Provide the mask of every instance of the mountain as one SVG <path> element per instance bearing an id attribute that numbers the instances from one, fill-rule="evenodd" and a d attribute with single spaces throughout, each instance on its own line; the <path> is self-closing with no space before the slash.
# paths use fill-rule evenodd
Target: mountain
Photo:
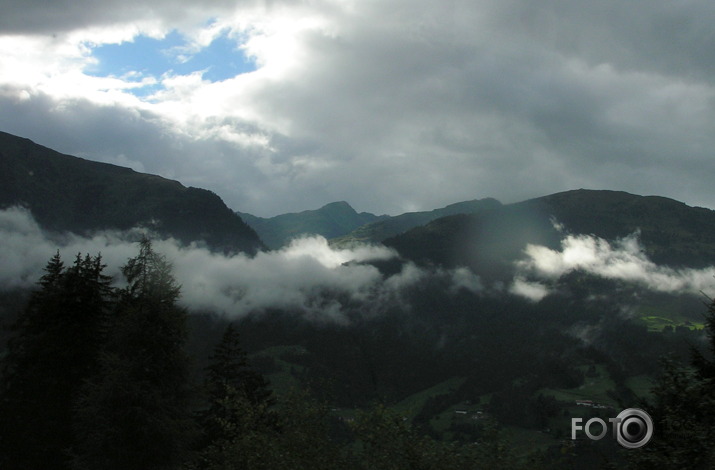
<path id="1" fill-rule="evenodd" d="M 357 213 L 347 202 L 341 201 L 328 204 L 316 210 L 308 210 L 297 213 L 288 213 L 269 218 L 263 218 L 244 213 L 238 213 L 259 235 L 269 248 L 276 249 L 288 243 L 291 239 L 304 234 L 312 234 L 321 235 L 327 238 L 333 238 L 341 236 L 360 226 L 379 220 L 388 216 L 377 216 L 367 212 Z"/>
<path id="2" fill-rule="evenodd" d="M 500 202 L 492 198 L 479 199 L 455 203 L 432 211 L 411 212 L 392 217 L 388 217 L 359 227 L 346 235 L 330 240 L 335 246 L 348 245 L 357 242 L 381 242 L 386 239 L 404 232 L 418 226 L 424 225 L 436 219 L 450 215 L 474 213 L 497 208 L 501 206 Z"/>
<path id="3" fill-rule="evenodd" d="M 160 234 L 172 236 L 185 243 L 202 240 L 216 250 L 254 253 L 264 247 L 255 232 L 227 207 L 217 195 L 207 190 L 184 186 L 178 182 L 153 175 L 136 172 L 131 169 L 62 154 L 23 138 L 0 132 L 0 208 L 21 204 L 29 208 L 40 225 L 48 230 L 84 233 L 104 229 L 127 229 L 140 225 L 149 225 Z"/>
<path id="4" fill-rule="evenodd" d="M 623 237 L 639 230 L 640 240 L 649 258 L 657 263 L 674 266 L 704 267 L 715 263 L 715 211 L 700 207 L 691 207 L 682 202 L 659 196 L 639 196 L 620 191 L 590 190 L 581 189 L 559 193 L 515 204 L 526 210 L 547 212 L 574 233 L 591 234 L 609 240 Z"/>
<path id="5" fill-rule="evenodd" d="M 565 235 L 556 228 L 555 223 L 561 224 L 567 233 L 593 235 L 611 241 L 638 232 L 640 241 L 648 257 L 656 263 L 676 267 L 702 267 L 715 264 L 715 211 L 688 205 L 665 197 L 633 195 L 625 192 L 581 189 L 550 195 L 467 215 L 458 215 L 441 218 L 384 241 L 385 245 L 395 248 L 404 257 L 415 261 L 449 266 L 468 265 L 481 275 L 506 275 L 511 263 L 521 256 L 527 244 L 539 244 L 556 249 Z"/>

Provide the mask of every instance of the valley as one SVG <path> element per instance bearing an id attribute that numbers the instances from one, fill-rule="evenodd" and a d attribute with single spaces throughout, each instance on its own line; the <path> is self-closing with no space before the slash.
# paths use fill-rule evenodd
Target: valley
<path id="1" fill-rule="evenodd" d="M 331 203 L 319 209 L 264 218 L 230 210 L 216 194 L 151 175 L 64 155 L 8 134 L 0 134 L 2 256 L 18 260 L 3 267 L 2 320 L 8 326 L 26 309 L 29 289 L 36 289 L 42 265 L 56 251 L 69 260 L 68 249 L 97 250 L 112 262 L 111 283 L 122 277 L 118 264 L 142 237 L 149 236 L 168 257 L 182 294 L 177 299 L 187 318 L 186 354 L 192 359 L 191 378 L 196 384 L 204 380 L 212 351 L 229 323 L 236 327 L 252 368 L 267 378 L 278 401 L 300 389 L 330 408 L 328 416 L 335 439 L 348 439 L 365 410 L 384 405 L 416 433 L 435 442 L 468 446 L 494 435 L 509 443 L 518 459 L 539 458 L 546 469 L 600 452 L 617 462 L 620 457 L 615 442 L 571 442 L 570 418 L 608 417 L 624 408 L 653 403 L 653 388 L 661 374 L 661 357 L 675 357 L 688 362 L 693 349 L 707 351 L 707 305 L 715 290 L 715 211 L 689 206 L 667 198 L 612 191 L 578 189 L 507 205 L 486 197 L 433 210 L 392 216 L 358 213 L 346 202 Z M 10 355 L 12 332 L 6 331 L 4 357 Z M 41 247 L 49 252 L 29 255 Z"/>

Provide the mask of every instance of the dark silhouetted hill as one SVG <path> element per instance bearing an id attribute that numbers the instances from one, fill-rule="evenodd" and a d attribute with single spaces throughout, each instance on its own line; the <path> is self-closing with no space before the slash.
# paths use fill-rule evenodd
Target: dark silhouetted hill
<path id="1" fill-rule="evenodd" d="M 392 217 L 388 217 L 359 227 L 348 234 L 330 241 L 336 245 L 349 245 L 356 242 L 366 242 L 370 243 L 381 242 L 386 239 L 443 217 L 459 214 L 469 214 L 500 207 L 501 203 L 495 199 L 486 198 L 479 200 L 472 200 L 451 204 L 443 208 L 435 209 L 431 211 L 411 212 Z"/>
<path id="2" fill-rule="evenodd" d="M 514 260 L 520 257 L 527 244 L 539 244 L 556 249 L 566 233 L 592 235 L 611 241 L 638 232 L 640 241 L 648 257 L 656 263 L 677 267 L 702 267 L 715 264 L 715 211 L 688 205 L 665 197 L 633 195 L 625 192 L 581 189 L 549 195 L 472 214 L 444 217 L 384 241 L 385 245 L 395 248 L 403 257 L 420 262 L 450 266 L 463 265 L 471 267 L 480 274 L 506 274 Z M 565 233 L 555 229 L 554 221 L 564 226 Z"/>
<path id="3" fill-rule="evenodd" d="M 316 210 L 308 210 L 297 213 L 288 213 L 269 218 L 263 218 L 244 213 L 238 213 L 259 235 L 266 245 L 275 250 L 286 244 L 292 239 L 302 235 L 321 235 L 328 239 L 342 236 L 360 226 L 379 220 L 388 216 L 377 216 L 368 212 L 357 213 L 347 202 L 341 201 L 328 204 Z"/>
<path id="4" fill-rule="evenodd" d="M 23 138 L 0 132 L 0 206 L 5 207 L 21 204 L 29 208 L 42 227 L 51 230 L 84 233 L 102 229 L 127 229 L 140 225 L 149 226 L 162 235 L 170 235 L 184 242 L 204 240 L 211 248 L 226 251 L 239 251 L 254 253 L 263 247 L 256 233 L 215 194 L 207 190 L 184 186 L 178 182 L 157 176 L 137 172 L 131 169 L 62 154 Z"/>

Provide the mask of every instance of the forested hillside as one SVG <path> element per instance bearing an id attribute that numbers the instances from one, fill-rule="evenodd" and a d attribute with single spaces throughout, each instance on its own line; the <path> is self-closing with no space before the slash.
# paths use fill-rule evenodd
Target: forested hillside
<path id="1" fill-rule="evenodd" d="M 2 468 L 111 469 L 211 469 L 240 468 L 380 469 L 581 468 L 682 468 L 689 461 L 707 469 L 712 460 L 713 305 L 715 290 L 715 212 L 664 198 L 609 191 L 575 190 L 508 205 L 486 199 L 448 206 L 449 216 L 432 218 L 443 210 L 388 218 L 363 225 L 368 234 L 387 233 L 430 219 L 381 243 L 331 245 L 322 237 L 305 237 L 278 250 L 266 251 L 257 237 L 216 195 L 155 176 L 63 155 L 12 136 L 0 135 L 2 209 L 0 213 L 0 315 L 3 323 L 0 392 L 0 464 Z M 623 451 L 615 440 L 571 439 L 571 418 L 608 418 L 631 406 L 651 411 L 658 430 L 646 448 Z M 343 202 L 287 220 L 289 228 L 342 230 L 375 216 L 358 214 Z M 693 417 L 692 425 L 675 420 L 679 413 Z"/>
<path id="2" fill-rule="evenodd" d="M 30 209 L 39 223 L 49 230 L 82 233 L 106 229 L 124 230 L 143 225 L 167 236 L 173 236 L 184 242 L 202 241 L 217 249 L 254 253 L 263 246 L 254 231 L 229 209 L 217 195 L 204 189 L 185 187 L 178 182 L 152 175 L 135 172 L 131 169 L 61 154 L 28 140 L 0 132 L 0 207 L 23 205 Z"/>
<path id="3" fill-rule="evenodd" d="M 465 265 L 483 275 L 508 276 L 514 262 L 519 259 L 528 244 L 537 244 L 556 249 L 566 235 L 588 235 L 611 241 L 636 234 L 648 258 L 657 263 L 674 267 L 698 268 L 715 264 L 715 210 L 688 206 L 680 202 L 661 197 L 645 197 L 616 191 L 576 190 L 533 199 L 474 214 L 465 214 L 442 218 L 386 240 L 385 244 L 396 249 L 406 258 L 417 261 L 441 264 L 446 266 Z"/>
<path id="4" fill-rule="evenodd" d="M 475 213 L 497 208 L 501 205 L 497 200 L 489 198 L 478 200 L 467 201 L 451 204 L 445 207 L 428 211 L 410 212 L 372 222 L 361 226 L 344 236 L 335 238 L 332 242 L 338 246 L 353 244 L 357 242 L 368 243 L 377 243 L 416 227 L 424 225 L 436 219 L 452 215 Z"/>

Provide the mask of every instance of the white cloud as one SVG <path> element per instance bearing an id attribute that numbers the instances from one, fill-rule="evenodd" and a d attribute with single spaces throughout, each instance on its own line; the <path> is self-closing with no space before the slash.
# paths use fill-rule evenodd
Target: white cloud
<path id="1" fill-rule="evenodd" d="M 627 282 L 635 283 L 654 291 L 672 293 L 698 293 L 708 290 L 713 284 L 715 277 L 715 267 L 700 269 L 677 269 L 657 265 L 648 258 L 640 246 L 637 233 L 612 243 L 600 238 L 586 235 L 568 235 L 561 241 L 561 250 L 553 250 L 547 247 L 529 244 L 525 250 L 525 258 L 516 264 L 517 275 L 511 288 L 512 292 L 537 301 L 548 293 L 548 284 L 573 271 L 581 271 L 605 278 Z M 526 279 L 542 281 L 527 281 Z"/>
<path id="2" fill-rule="evenodd" d="M 541 283 L 528 281 L 520 277 L 516 277 L 510 287 L 508 292 L 523 297 L 535 302 L 538 302 L 548 295 L 549 291 L 548 287 Z"/>
<path id="3" fill-rule="evenodd" d="M 464 267 L 457 267 L 451 271 L 451 277 L 452 291 L 455 292 L 464 289 L 473 293 L 480 293 L 484 288 L 484 287 L 479 277 L 470 270 Z"/>
<path id="4" fill-rule="evenodd" d="M 26 209 L 18 208 L 12 208 L 0 211 L 0 257 L 3 261 L 0 270 L 0 285 L 4 287 L 30 287 L 38 280 L 47 261 L 56 253 L 57 249 L 61 249 L 65 263 L 72 262 L 77 252 L 96 254 L 101 252 L 106 263 L 112 266 L 112 274 L 117 276 L 119 266 L 125 263 L 128 258 L 135 255 L 135 248 L 117 234 L 109 232 L 90 238 L 84 238 L 71 234 L 45 234 Z"/>
<path id="5" fill-rule="evenodd" d="M 359 247 L 354 250 L 332 250 L 323 237 L 296 239 L 288 247 L 276 252 L 260 253 L 252 258 L 241 254 L 227 257 L 197 246 L 182 246 L 172 239 L 155 241 L 155 249 L 165 255 L 174 265 L 174 275 L 182 286 L 181 303 L 195 310 L 217 311 L 230 315 L 240 315 L 267 308 L 289 308 L 302 310 L 318 315 L 325 313 L 324 294 L 333 293 L 345 295 L 354 300 L 366 300 L 380 284 L 381 275 L 374 266 L 346 263 L 392 258 L 396 253 L 385 248 Z M 0 257 L 4 260 L 0 275 L 0 284 L 4 287 L 29 287 L 38 279 L 45 264 L 56 250 L 60 250 L 66 263 L 77 253 L 101 254 L 109 269 L 109 273 L 119 280 L 119 267 L 136 254 L 136 243 L 129 241 L 133 233 L 100 232 L 91 237 L 81 237 L 71 234 L 45 234 L 25 209 L 13 208 L 0 212 Z"/>
<path id="6" fill-rule="evenodd" d="M 366 265 L 343 265 L 342 263 L 359 259 L 366 253 L 333 252 L 323 238 L 307 238 L 294 241 L 290 246 L 277 252 L 260 253 L 253 258 L 239 255 L 228 258 L 196 247 L 182 248 L 171 242 L 157 243 L 157 249 L 173 261 L 177 279 L 183 284 L 182 301 L 196 309 L 218 310 L 229 315 L 240 315 L 267 308 L 290 308 L 302 310 L 318 316 L 324 313 L 323 296 L 327 293 L 344 294 L 355 300 L 365 300 L 382 278 L 376 268 Z M 370 254 L 379 258 L 394 256 L 387 250 L 375 250 Z M 339 307 L 336 303 L 333 310 Z"/>
<path id="7" fill-rule="evenodd" d="M 357 302 L 366 307 L 359 310 L 362 315 L 371 315 L 382 312 L 391 304 L 405 302 L 402 293 L 419 282 L 433 276 L 441 276 L 454 281 L 454 289 L 467 288 L 474 292 L 479 290 L 478 279 L 463 269 L 452 272 L 429 272 L 409 263 L 398 273 L 386 278 L 373 266 L 362 262 L 391 259 L 397 255 L 393 250 L 376 246 L 357 246 L 352 249 L 332 249 L 322 236 L 294 239 L 290 245 L 278 251 L 258 253 L 254 258 L 243 255 L 226 256 L 195 245 L 184 246 L 172 239 L 154 241 L 154 248 L 173 264 L 173 272 L 182 289 L 179 302 L 193 311 L 208 311 L 233 316 L 241 316 L 271 308 L 279 308 L 300 311 L 313 320 L 347 322 L 346 304 Z M 0 288 L 33 286 L 42 274 L 42 269 L 58 248 L 66 264 L 71 263 L 77 253 L 101 254 L 110 274 L 121 284 L 120 267 L 137 252 L 137 231 L 124 232 L 104 231 L 87 238 L 75 235 L 44 233 L 26 209 L 12 208 L 0 212 L 0 257 L 3 261 L 0 271 Z"/>

